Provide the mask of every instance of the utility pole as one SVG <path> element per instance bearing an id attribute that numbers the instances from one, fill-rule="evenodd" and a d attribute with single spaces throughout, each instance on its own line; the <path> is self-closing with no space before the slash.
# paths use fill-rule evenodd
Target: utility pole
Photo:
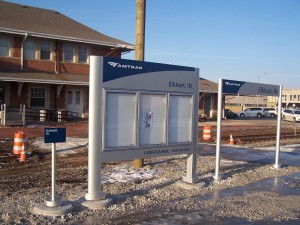
<path id="1" fill-rule="evenodd" d="M 135 53 L 135 60 L 144 61 L 145 38 L 145 25 L 146 5 L 146 0 L 136 0 L 136 34 Z M 133 162 L 133 167 L 136 168 L 142 168 L 144 165 L 144 159 L 134 159 Z"/>
<path id="2" fill-rule="evenodd" d="M 144 57 L 145 41 L 145 25 L 146 5 L 146 0 L 136 0 L 136 34 L 135 53 L 135 60 L 144 61 Z"/>

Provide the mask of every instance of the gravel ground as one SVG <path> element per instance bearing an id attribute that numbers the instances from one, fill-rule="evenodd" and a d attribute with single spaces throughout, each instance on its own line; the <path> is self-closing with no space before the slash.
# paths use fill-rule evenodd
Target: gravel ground
<path id="1" fill-rule="evenodd" d="M 176 156 L 145 159 L 145 167 L 141 169 L 132 169 L 131 161 L 107 163 L 103 164 L 102 173 L 102 189 L 113 201 L 111 205 L 105 209 L 91 210 L 86 208 L 81 204 L 84 200 L 84 193 L 87 189 L 87 139 L 80 139 L 68 138 L 65 145 L 57 146 L 58 151 L 57 162 L 57 193 L 62 196 L 63 200 L 72 204 L 74 208 L 74 212 L 58 217 L 48 217 L 35 214 L 32 209 L 36 203 L 41 202 L 50 195 L 51 177 L 51 162 L 49 146 L 43 146 L 41 139 L 31 140 L 28 147 L 32 154 L 28 161 L 23 163 L 15 162 L 1 164 L 0 197 L 1 201 L 0 212 L 0 224 L 117 224 L 217 224 L 300 224 L 300 195 L 295 194 L 281 195 L 276 190 L 276 183 L 280 177 L 287 176 L 281 181 L 291 186 L 299 185 L 300 177 L 300 168 L 294 167 L 287 167 L 277 170 L 268 165 L 225 160 L 221 161 L 221 174 L 225 177 L 219 182 L 213 180 L 215 164 L 215 156 L 201 156 L 201 153 L 197 158 L 197 173 L 201 182 L 197 184 L 188 184 L 181 181 L 186 169 L 186 158 L 182 156 Z M 120 172 L 124 172 L 121 179 L 117 177 Z M 292 181 L 287 175 L 296 175 Z M 132 175 L 137 173 L 141 175 L 136 177 Z M 299 143 L 299 139 L 292 142 Z M 265 143 L 266 146 L 273 143 Z"/>

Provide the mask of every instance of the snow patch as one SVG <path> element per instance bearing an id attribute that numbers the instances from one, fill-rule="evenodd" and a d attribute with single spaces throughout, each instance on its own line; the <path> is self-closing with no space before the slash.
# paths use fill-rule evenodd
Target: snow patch
<path id="1" fill-rule="evenodd" d="M 122 165 L 118 166 L 115 166 L 112 170 L 114 171 L 104 172 L 103 173 L 101 179 L 102 184 L 113 183 L 117 183 L 117 182 L 121 183 L 125 183 L 137 181 L 142 181 L 149 180 L 155 177 L 156 177 L 159 172 L 158 170 L 152 170 L 146 167 L 144 170 L 144 168 L 140 169 L 134 169 L 131 167 L 127 165 Z"/>

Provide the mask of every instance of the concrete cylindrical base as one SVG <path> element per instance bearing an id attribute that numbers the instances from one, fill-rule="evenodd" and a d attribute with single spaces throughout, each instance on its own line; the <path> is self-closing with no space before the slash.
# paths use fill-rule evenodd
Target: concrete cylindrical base
<path id="1" fill-rule="evenodd" d="M 55 207 L 51 207 L 47 206 L 45 202 L 41 202 L 43 203 L 37 203 L 33 209 L 33 212 L 40 215 L 49 216 L 62 216 L 69 213 L 73 211 L 73 205 L 66 202 L 61 202 L 63 203 L 59 206 Z"/>
<path id="2" fill-rule="evenodd" d="M 107 199 L 91 201 L 85 201 L 81 204 L 84 206 L 92 210 L 96 210 L 104 208 L 107 208 L 112 202 L 112 198 L 107 198 Z"/>

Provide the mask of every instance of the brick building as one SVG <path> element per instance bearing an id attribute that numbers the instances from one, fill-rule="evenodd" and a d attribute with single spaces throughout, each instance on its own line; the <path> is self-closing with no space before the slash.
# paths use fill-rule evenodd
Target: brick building
<path id="1" fill-rule="evenodd" d="M 88 112 L 89 55 L 107 56 L 116 58 L 120 58 L 122 54 L 134 50 L 134 45 L 125 42 L 105 35 L 90 28 L 82 24 L 55 11 L 0 1 L 0 103 L 4 104 L 8 107 L 18 107 L 23 103 L 29 108 L 52 110 L 61 110 L 75 112 L 80 116 Z"/>
<path id="2" fill-rule="evenodd" d="M 217 114 L 218 96 L 218 84 L 216 83 L 203 78 L 199 78 L 199 87 L 200 91 L 199 96 L 199 107 L 198 114 L 200 115 L 204 115 L 209 118 L 216 118 Z"/>

